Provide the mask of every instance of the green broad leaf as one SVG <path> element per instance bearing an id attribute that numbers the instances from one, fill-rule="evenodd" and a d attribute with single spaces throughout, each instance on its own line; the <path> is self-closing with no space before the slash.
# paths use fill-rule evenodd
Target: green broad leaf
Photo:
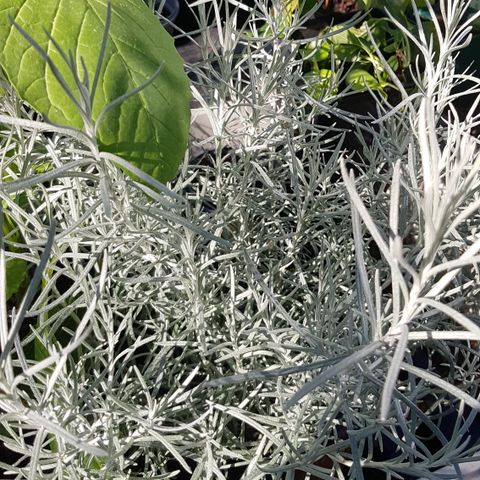
<path id="1" fill-rule="evenodd" d="M 357 61 L 362 53 L 362 48 L 357 45 L 349 44 L 337 44 L 334 48 L 334 54 L 336 59 L 340 61 L 353 62 Z"/>
<path id="2" fill-rule="evenodd" d="M 377 79 L 371 74 L 367 71 L 362 69 L 355 68 L 348 73 L 346 77 L 346 84 L 351 85 L 354 90 L 362 90 L 367 88 L 367 85 L 371 90 L 379 89 L 381 86 Z"/>
<path id="3" fill-rule="evenodd" d="M 26 278 L 28 266 L 26 261 L 16 258 L 8 258 L 6 264 L 6 300 L 10 299 L 13 295 L 19 291 L 22 285 Z"/>
<path id="4" fill-rule="evenodd" d="M 401 67 L 399 63 L 398 59 L 396 55 L 392 55 L 394 56 L 390 56 L 387 60 L 387 62 L 394 72 L 395 72 Z"/>
<path id="5" fill-rule="evenodd" d="M 328 41 L 334 45 L 343 44 L 350 44 L 350 30 L 356 27 L 345 30 L 344 28 L 342 31 L 343 25 L 336 25 L 331 28 L 326 29 L 326 32 L 335 34 L 328 38 Z"/>
<path id="6" fill-rule="evenodd" d="M 337 89 L 335 88 L 332 89 L 332 80 L 333 72 L 329 69 L 320 69 L 313 71 L 309 72 L 304 75 L 304 79 L 307 85 L 307 91 L 314 99 L 318 100 L 324 97 L 329 90 L 333 93 L 337 93 Z"/>
<path id="7" fill-rule="evenodd" d="M 329 61 L 331 52 L 329 43 L 325 41 L 322 42 L 318 41 L 313 41 L 308 44 L 300 51 L 304 57 L 308 57 L 308 62 L 322 62 Z"/>
<path id="8" fill-rule="evenodd" d="M 186 150 L 190 116 L 189 106 L 190 98 L 188 79 L 184 71 L 182 59 L 174 48 L 173 40 L 144 2 L 137 0 L 113 0 L 111 4 L 111 21 L 105 54 L 92 107 L 92 119 L 96 120 L 104 108 L 113 101 L 140 86 L 153 77 L 158 68 L 162 67 L 159 75 L 143 89 L 109 110 L 100 122 L 96 134 L 99 148 L 123 157 L 137 167 L 161 181 L 173 179 Z M 85 79 L 85 69 L 91 87 L 95 74 L 105 28 L 107 5 L 106 0 L 0 0 L 0 63 L 19 96 L 52 123 L 82 129 L 84 125 L 75 105 L 61 87 L 44 60 L 12 24 L 12 18 L 45 50 L 60 72 L 74 96 L 79 99 L 78 87 L 71 71 L 46 32 L 55 40 L 66 55 L 72 54 L 80 78 Z"/>

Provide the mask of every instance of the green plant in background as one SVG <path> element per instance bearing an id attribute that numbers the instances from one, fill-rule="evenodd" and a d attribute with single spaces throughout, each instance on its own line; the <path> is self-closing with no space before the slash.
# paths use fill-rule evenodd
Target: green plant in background
<path id="1" fill-rule="evenodd" d="M 360 8 L 366 10 L 374 8 L 386 8 L 394 16 L 400 21 L 405 18 L 405 12 L 412 7 L 412 0 L 358 0 L 358 4 Z M 432 5 L 436 3 L 436 0 L 413 0 L 417 8 L 421 8 L 426 6 L 428 2 Z"/>
<path id="2" fill-rule="evenodd" d="M 0 63 L 19 96 L 52 123 L 82 129 L 97 142 L 100 150 L 117 154 L 160 181 L 167 181 L 173 178 L 185 153 L 189 126 L 189 87 L 181 58 L 174 48 L 173 40 L 144 3 L 133 0 L 112 3 L 112 20 L 105 40 L 106 12 L 105 2 L 97 0 L 0 0 Z M 99 63 L 100 56 L 106 60 Z"/>
<path id="3" fill-rule="evenodd" d="M 403 72 L 409 67 L 412 55 L 410 43 L 405 33 L 393 25 L 386 12 L 409 31 L 415 31 L 417 27 L 411 12 L 411 0 L 386 1 L 382 0 L 360 0 L 357 5 L 362 10 L 367 11 L 376 8 L 376 17 L 370 15 L 359 25 L 349 26 L 345 24 L 326 27 L 319 33 L 318 40 L 313 40 L 299 49 L 305 60 L 305 72 L 304 76 L 310 95 L 317 100 L 328 91 L 333 94 L 342 88 L 334 73 L 344 66 L 347 71 L 342 80 L 345 86 L 357 91 L 371 90 L 378 91 L 385 96 L 388 88 L 397 88 L 390 81 L 390 75 L 381 56 L 387 60 L 388 67 L 404 82 L 409 83 Z M 295 17 L 311 15 L 316 3 L 311 1 L 287 0 L 280 3 L 281 7 L 279 11 L 280 25 L 285 28 L 295 23 Z M 435 5 L 436 0 L 416 0 L 415 5 L 421 19 L 426 23 L 423 27 L 428 34 L 433 33 L 432 13 L 430 6 Z M 477 8 L 473 2 L 467 11 L 467 15 L 474 15 Z M 270 29 L 267 25 L 261 32 L 266 35 Z M 478 20 L 471 25 L 478 29 Z M 385 16 L 377 16 L 384 9 Z"/>
<path id="4" fill-rule="evenodd" d="M 386 95 L 386 88 L 396 88 L 389 81 L 389 74 L 379 54 L 384 56 L 392 70 L 402 79 L 404 70 L 409 67 L 411 55 L 409 43 L 404 33 L 394 26 L 388 17 L 369 17 L 359 25 L 349 27 L 345 24 L 325 27 L 319 34 L 319 40 L 314 40 L 301 49 L 306 63 L 305 79 L 309 87 L 310 94 L 315 98 L 322 96 L 326 89 L 330 89 L 334 71 L 343 66 L 348 70 L 344 78 L 345 86 L 357 91 L 368 89 L 378 91 Z M 391 15 L 409 28 L 413 28 L 406 15 L 407 8 L 411 8 L 411 2 L 407 0 L 385 2 L 380 0 L 367 0 L 358 2 L 358 7 L 363 10 L 386 8 Z M 291 23 L 295 10 L 301 9 L 301 15 L 310 15 L 313 7 L 310 2 L 302 4 L 295 0 L 287 2 L 284 12 L 285 17 Z M 416 1 L 417 7 L 426 6 L 426 1 Z"/>
<path id="5" fill-rule="evenodd" d="M 28 265 L 24 260 L 16 258 L 11 258 L 6 263 L 6 282 L 7 286 L 6 295 L 7 301 L 15 294 L 20 291 L 21 287 L 27 279 L 27 275 Z"/>
<path id="6" fill-rule="evenodd" d="M 388 64 L 397 75 L 402 75 L 403 70 L 408 67 L 410 60 L 410 51 L 409 44 L 404 34 L 397 29 L 393 29 L 389 20 L 385 18 L 370 18 L 357 27 L 352 27 L 346 30 L 344 26 L 339 25 L 325 29 L 321 34 L 329 37 L 318 41 L 313 41 L 306 45 L 302 52 L 305 58 L 307 73 L 305 78 L 311 87 L 311 92 L 314 97 L 318 97 L 325 84 L 325 79 L 329 79 L 333 72 L 332 67 L 338 69 L 342 65 L 346 64 L 349 68 L 345 78 L 346 85 L 356 90 L 370 89 L 379 91 L 384 94 L 387 87 L 393 87 L 384 63 L 381 59 L 376 49 L 377 47 L 387 59 Z"/>
<path id="7" fill-rule="evenodd" d="M 8 258 L 6 261 L 6 301 L 10 300 L 13 296 L 22 290 L 27 280 L 28 263 L 24 260 L 20 258 Z M 2 211 L 3 217 L 3 223 L 2 227 L 4 238 L 11 243 L 21 243 L 21 236 L 16 225 L 9 216 L 4 213 L 6 205 L 3 201 L 3 207 Z M 18 252 L 18 249 L 9 245 L 8 251 Z"/>
<path id="8" fill-rule="evenodd" d="M 13 295 L 20 291 L 27 278 L 27 273 L 28 265 L 26 261 L 20 258 L 6 258 L 6 301 L 10 300 Z M 1 200 L 0 218 L 1 228 L 3 235 L 2 242 L 7 242 L 6 249 L 11 252 L 18 252 L 22 250 L 17 246 L 22 243 L 22 237 L 16 224 L 6 212 L 9 206 L 5 200 Z M 10 201 L 22 209 L 26 207 L 26 196 L 23 192 L 19 194 L 15 194 L 10 197 Z M 3 175 L 3 182 L 7 182 L 13 180 L 9 175 Z M 11 150 L 5 155 L 8 159 L 12 154 Z"/>

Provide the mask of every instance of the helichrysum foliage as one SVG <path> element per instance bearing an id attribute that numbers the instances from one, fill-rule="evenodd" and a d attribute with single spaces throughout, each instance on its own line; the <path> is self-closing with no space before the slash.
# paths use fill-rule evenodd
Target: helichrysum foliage
<path id="1" fill-rule="evenodd" d="M 194 479 L 231 478 L 230 465 L 242 472 L 242 479 L 292 479 L 303 470 L 322 478 L 368 479 L 372 468 L 383 470 L 392 478 L 428 474 L 431 469 L 460 460 L 471 453 L 465 436 L 476 412 L 478 354 L 472 341 L 478 339 L 479 157 L 474 108 L 460 119 L 453 100 L 463 77 L 454 73 L 453 54 L 469 33 L 459 22 L 464 2 L 444 1 L 444 27 L 438 25 L 435 44 L 419 30 L 411 39 L 424 66 L 411 73 L 418 87 L 409 93 L 396 81 L 403 99 L 396 107 L 378 98 L 379 119 L 354 118 L 334 105 L 341 71 L 319 101 L 311 98 L 302 79 L 302 61 L 293 35 L 296 22 L 287 28 L 263 5 L 257 6 L 251 18 L 270 22 L 267 35 L 250 22 L 248 34 L 234 29 L 235 8 L 225 24 L 218 25 L 219 42 L 211 52 L 212 37 L 206 27 L 207 6 L 218 12 L 218 3 L 198 5 L 205 59 L 189 66 L 197 108 L 193 113 L 207 117 L 212 133 L 204 142 L 209 152 L 191 159 L 168 189 L 137 171 L 143 182 L 136 183 L 119 171 L 120 158 L 92 153 L 86 137 L 41 122 L 8 91 L 2 100 L 2 220 L 10 225 L 1 238 L 0 261 L 2 276 L 12 258 L 26 261 L 31 282 L 7 302 L 2 289 L 0 315 L 2 440 L 24 460 L 6 467 L 18 478 L 168 478 L 183 470 Z M 450 438 L 438 428 L 442 413 L 461 411 Z M 332 111 L 352 124 L 352 132 L 323 124 Z M 420 426 L 438 440 L 441 449 L 432 453 L 420 434 Z M 343 149 L 343 137 L 359 135 L 357 156 Z M 478 94 L 478 79 L 469 76 L 469 90 Z M 382 449 L 391 451 L 380 460 L 372 454 Z M 413 361 L 427 350 L 425 364 Z"/>

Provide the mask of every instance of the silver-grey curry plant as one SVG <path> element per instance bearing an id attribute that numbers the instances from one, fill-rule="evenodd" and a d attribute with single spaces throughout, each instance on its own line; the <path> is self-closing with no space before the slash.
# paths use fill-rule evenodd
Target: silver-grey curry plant
<path id="1" fill-rule="evenodd" d="M 461 17 L 467 2 L 446 0 L 442 4 L 443 25 L 436 24 L 437 52 L 419 25 L 418 35 L 408 34 L 418 52 L 415 92 L 407 92 L 391 72 L 403 98 L 394 106 L 377 97 L 379 118 L 354 117 L 338 108 L 335 85 L 316 101 L 306 94 L 294 25 L 288 28 L 261 2 L 250 11 L 249 34 L 234 27 L 239 4 L 230 5 L 226 22 L 220 23 L 221 6 L 216 0 L 194 6 L 200 22 L 202 61 L 186 66 L 194 79 L 192 93 L 198 107 L 192 116 L 205 115 L 211 124 L 210 151 L 184 164 L 178 178 L 166 187 L 138 170 L 142 183 L 125 176 L 107 156 L 101 173 L 83 137 L 40 120 L 7 88 L 1 102 L 1 154 L 2 208 L 22 235 L 10 232 L 0 237 L 0 275 L 12 258 L 22 258 L 31 266 L 32 286 L 18 302 L 6 302 L 4 288 L 0 288 L 0 340 L 3 351 L 0 377 L 1 439 L 25 461 L 5 467 L 17 478 L 168 478 L 183 470 L 193 479 L 228 479 L 233 464 L 244 480 L 272 478 L 290 480 L 304 472 L 322 479 L 368 479 L 371 469 L 380 469 L 389 479 L 418 475 L 432 478 L 434 469 L 471 458 L 477 448 L 467 438 L 476 416 L 478 389 L 478 341 L 479 145 L 472 131 L 479 124 L 475 103 L 463 118 L 456 113 L 454 100 L 469 93 L 479 94 L 478 77 L 455 70 L 454 56 L 470 34 Z M 351 132 L 316 120 L 333 113 L 352 125 Z M 210 50 L 209 8 L 217 19 L 218 51 Z M 458 412 L 451 437 L 440 430 L 442 415 Z M 344 149 L 342 139 L 357 132 L 360 142 L 356 157 Z M 432 452 L 418 431 L 427 429 L 441 447 Z M 418 351 L 430 351 L 425 369 L 413 361 Z M 444 377 L 437 376 L 433 353 L 444 361 Z M 270 23 L 268 37 L 256 29 L 262 20 Z M 390 444 L 391 455 L 379 459 L 377 452 Z M 45 352 L 43 360 L 35 360 L 35 349 Z M 339 83 L 346 72 L 338 70 L 334 80 Z"/>

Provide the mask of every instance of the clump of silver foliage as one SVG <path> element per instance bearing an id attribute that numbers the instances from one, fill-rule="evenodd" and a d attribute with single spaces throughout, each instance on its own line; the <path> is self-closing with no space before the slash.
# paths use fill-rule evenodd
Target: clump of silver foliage
<path id="1" fill-rule="evenodd" d="M 234 26 L 241 4 L 230 3 L 226 22 L 220 21 L 221 4 L 214 0 L 194 5 L 202 27 L 196 39 L 202 58 L 186 66 L 192 78 L 194 132 L 201 121 L 207 132 L 192 139 L 191 152 L 176 180 L 165 187 L 137 171 L 142 183 L 131 180 L 117 167 L 122 160 L 91 151 L 85 135 L 42 122 L 7 89 L 1 101 L 1 221 L 15 226 L 0 238 L 0 410 L 0 437 L 8 449 L 20 454 L 17 464 L 0 466 L 19 479 L 170 478 L 187 472 L 190 479 L 231 479 L 232 469 L 244 480 L 309 478 L 368 479 L 372 468 L 384 471 L 388 478 L 429 475 L 437 468 L 471 457 L 476 449 L 466 436 L 480 406 L 478 384 L 480 208 L 480 146 L 472 132 L 479 124 L 475 103 L 462 118 L 454 107 L 459 97 L 480 92 L 479 78 L 455 69 L 455 54 L 469 40 L 470 28 L 462 19 L 468 1 L 441 0 L 443 24 L 435 23 L 434 40 L 420 27 L 415 35 L 405 30 L 419 56 L 413 64 L 414 92 L 407 91 L 391 71 L 402 100 L 394 106 L 377 94 L 378 117 L 354 117 L 338 108 L 337 100 L 352 93 L 336 93 L 344 73 L 339 69 L 319 99 L 312 99 L 302 77 L 301 41 L 293 38 L 303 19 L 285 24 L 274 9 L 258 3 L 242 30 Z M 5 271 L 14 258 L 29 263 L 31 280 L 18 304 L 5 301 Z M 439 427 L 447 415 L 455 417 L 452 434 L 447 437 Z M 345 148 L 344 138 L 358 135 L 357 152 Z M 438 448 L 430 453 L 425 437 L 435 438 Z M 335 119 L 341 117 L 352 129 L 336 127 Z M 207 17 L 218 20 L 208 27 Z"/>

